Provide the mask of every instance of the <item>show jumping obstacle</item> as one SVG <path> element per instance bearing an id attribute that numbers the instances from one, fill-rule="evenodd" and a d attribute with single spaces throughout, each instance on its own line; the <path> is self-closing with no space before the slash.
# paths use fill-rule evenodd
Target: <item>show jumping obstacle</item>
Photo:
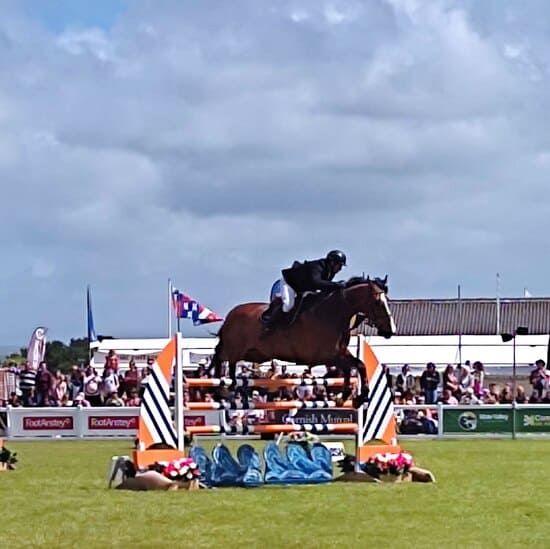
<path id="1" fill-rule="evenodd" d="M 288 387 L 303 386 L 332 386 L 341 387 L 345 385 L 345 378 L 293 378 L 281 379 L 265 378 L 237 378 L 235 381 L 235 386 L 240 387 L 253 387 L 269 389 L 277 389 L 284 386 Z M 185 384 L 189 387 L 212 387 L 229 386 L 233 383 L 230 378 L 188 378 Z M 358 380 L 355 377 L 350 380 L 351 385 L 356 385 Z"/>
<path id="2" fill-rule="evenodd" d="M 226 410 L 253 410 L 302 409 L 306 408 L 310 409 L 331 408 L 353 408 L 353 401 L 347 401 L 340 406 L 334 401 L 305 401 L 296 400 L 292 401 L 252 402 L 245 404 L 210 402 L 188 402 L 185 407 L 185 410 L 195 411 Z"/>
<path id="3" fill-rule="evenodd" d="M 144 467 L 156 461 L 174 459 L 183 455 L 184 448 L 183 443 L 184 437 L 183 414 L 184 410 L 244 410 L 248 409 L 265 410 L 286 410 L 290 412 L 306 408 L 325 408 L 338 409 L 334 401 L 284 401 L 260 403 L 252 401 L 242 406 L 213 402 L 188 403 L 186 408 L 181 404 L 183 379 L 181 361 L 182 336 L 178 332 L 157 358 L 153 366 L 150 380 L 141 405 L 138 435 L 139 449 L 134 452 L 135 467 Z M 357 423 L 315 424 L 265 424 L 243 425 L 211 425 L 187 427 L 186 432 L 190 434 L 275 433 L 286 433 L 298 431 L 317 433 L 347 433 L 356 435 L 356 470 L 372 455 L 379 452 L 398 452 L 393 404 L 385 373 L 365 339 L 361 336 L 359 348 L 359 359 L 365 364 L 369 389 L 368 401 L 357 410 Z M 344 386 L 344 378 L 290 379 L 247 379 L 237 379 L 237 385 L 243 387 L 278 388 L 284 386 Z M 230 380 L 218 379 L 189 379 L 185 380 L 188 387 L 214 387 L 229 385 Z M 169 404 L 169 391 L 174 365 L 176 375 L 175 428 L 172 422 Z M 147 448 L 156 444 L 173 446 L 179 450 L 152 450 Z M 353 408 L 349 401 L 339 408 Z M 385 444 L 366 445 L 371 441 L 378 441 Z M 360 378 L 353 380 L 360 391 Z"/>

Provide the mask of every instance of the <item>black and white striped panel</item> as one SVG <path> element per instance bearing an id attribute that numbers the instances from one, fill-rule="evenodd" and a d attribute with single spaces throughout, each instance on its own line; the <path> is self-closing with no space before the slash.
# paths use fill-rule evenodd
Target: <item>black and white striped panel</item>
<path id="1" fill-rule="evenodd" d="M 382 439 L 389 423 L 394 416 L 392 397 L 390 389 L 387 384 L 387 378 L 380 364 L 376 369 L 372 379 L 369 380 L 369 391 L 368 402 L 364 416 L 365 418 L 363 428 L 361 445 L 369 441 L 375 439 Z"/>
<path id="2" fill-rule="evenodd" d="M 142 405 L 142 417 L 155 443 L 165 443 L 177 448 L 177 436 L 175 430 L 169 405 L 170 388 L 169 383 L 165 378 L 158 364 L 155 362 L 152 369 L 148 384 L 144 393 Z"/>

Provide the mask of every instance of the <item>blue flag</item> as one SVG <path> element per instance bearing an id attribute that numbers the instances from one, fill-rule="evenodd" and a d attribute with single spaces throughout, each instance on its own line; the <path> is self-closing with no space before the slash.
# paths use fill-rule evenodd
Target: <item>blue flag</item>
<path id="1" fill-rule="evenodd" d="M 87 291 L 87 317 L 88 339 L 89 343 L 97 341 L 97 337 L 95 331 L 92 311 L 92 307 L 90 287 L 88 284 Z"/>

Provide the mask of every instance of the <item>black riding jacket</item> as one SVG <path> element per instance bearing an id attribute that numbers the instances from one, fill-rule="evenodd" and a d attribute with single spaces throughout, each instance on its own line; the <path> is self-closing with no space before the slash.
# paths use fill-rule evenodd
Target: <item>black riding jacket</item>
<path id="1" fill-rule="evenodd" d="M 282 270 L 282 273 L 285 280 L 297 293 L 302 293 L 306 291 L 313 291 L 317 290 L 326 291 L 332 291 L 339 288 L 339 284 L 331 281 L 335 275 L 329 268 L 329 263 L 325 258 L 316 260 L 302 262 L 304 263 L 294 262 L 292 267 Z"/>

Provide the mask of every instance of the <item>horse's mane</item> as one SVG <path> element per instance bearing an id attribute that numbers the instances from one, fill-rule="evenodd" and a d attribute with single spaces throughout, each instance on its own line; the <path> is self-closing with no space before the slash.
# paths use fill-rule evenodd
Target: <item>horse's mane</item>
<path id="1" fill-rule="evenodd" d="M 387 284 L 384 279 L 379 277 L 369 278 L 368 279 L 363 276 L 353 276 L 347 280 L 345 284 L 345 288 L 349 288 L 360 284 L 364 284 L 369 281 L 377 285 L 380 289 L 386 293 L 388 292 Z"/>

